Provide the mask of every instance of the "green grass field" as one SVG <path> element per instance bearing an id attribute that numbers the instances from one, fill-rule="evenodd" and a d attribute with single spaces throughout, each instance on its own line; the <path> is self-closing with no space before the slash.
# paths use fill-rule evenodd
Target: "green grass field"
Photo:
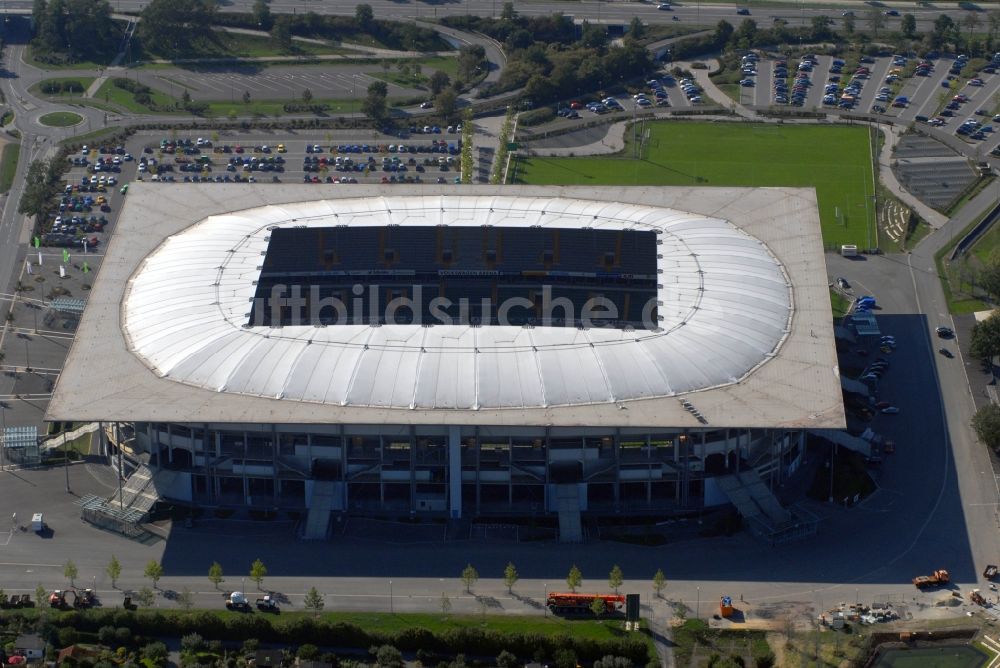
<path id="1" fill-rule="evenodd" d="M 29 92 L 35 95 L 52 99 L 69 98 L 80 98 L 93 82 L 96 77 L 57 77 L 45 79 L 33 85 L 29 88 Z M 62 92 L 53 94 L 47 93 L 43 93 L 41 90 L 42 85 L 50 82 L 62 84 L 69 82 L 78 84 L 84 91 L 77 93 Z"/>
<path id="2" fill-rule="evenodd" d="M 838 126 L 681 122 L 659 122 L 649 124 L 649 141 L 642 160 L 620 157 L 534 158 L 519 160 L 515 181 L 530 184 L 764 186 L 816 187 L 825 245 L 829 250 L 846 243 L 869 247 L 868 231 L 874 228 L 875 217 L 872 204 L 873 168 L 869 150 L 869 134 L 867 128 Z M 626 146 L 624 155 L 631 155 L 631 146 Z"/>
<path id="3" fill-rule="evenodd" d="M 6 193 L 10 190 L 15 176 L 19 156 L 20 146 L 18 143 L 9 143 L 4 146 L 0 158 L 0 192 Z"/>
<path id="4" fill-rule="evenodd" d="M 40 124 L 52 127 L 69 127 L 80 123 L 83 119 L 83 117 L 73 112 L 53 112 L 43 115 L 38 119 Z"/>

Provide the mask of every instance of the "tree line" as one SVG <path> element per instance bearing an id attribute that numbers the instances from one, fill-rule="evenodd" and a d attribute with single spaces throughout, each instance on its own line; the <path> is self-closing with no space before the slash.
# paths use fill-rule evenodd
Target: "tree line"
<path id="1" fill-rule="evenodd" d="M 619 87 L 626 81 L 645 74 L 653 69 L 654 62 L 650 53 L 636 38 L 632 30 L 619 44 L 612 44 L 604 26 L 584 22 L 578 31 L 570 17 L 560 14 L 545 16 L 520 16 L 514 9 L 513 4 L 507 2 L 499 18 L 464 16 L 447 17 L 441 21 L 454 28 L 481 32 L 503 43 L 507 61 L 498 81 L 481 89 L 481 98 L 524 87 L 524 97 L 535 107 L 555 100 L 606 88 Z"/>
<path id="2" fill-rule="evenodd" d="M 33 0 L 32 15 L 36 33 L 31 42 L 33 56 L 41 62 L 52 64 L 71 63 L 84 60 L 108 61 L 115 54 L 122 32 L 111 18 L 112 10 L 108 0 Z"/>

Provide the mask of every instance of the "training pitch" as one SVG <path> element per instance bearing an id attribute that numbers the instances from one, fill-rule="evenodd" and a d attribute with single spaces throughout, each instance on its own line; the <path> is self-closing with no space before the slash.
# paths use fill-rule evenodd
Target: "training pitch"
<path id="1" fill-rule="evenodd" d="M 712 123 L 666 121 L 645 124 L 649 136 L 643 141 L 642 159 L 635 159 L 630 127 L 626 132 L 627 146 L 621 155 L 607 157 L 551 158 L 534 157 L 519 160 L 514 175 L 515 182 L 536 185 L 697 185 L 720 186 L 781 186 L 816 187 L 825 246 L 829 249 L 852 243 L 864 248 L 875 246 L 874 239 L 869 237 L 869 225 L 874 235 L 873 169 L 869 144 L 869 131 L 867 127 L 763 124 L 719 122 Z"/>

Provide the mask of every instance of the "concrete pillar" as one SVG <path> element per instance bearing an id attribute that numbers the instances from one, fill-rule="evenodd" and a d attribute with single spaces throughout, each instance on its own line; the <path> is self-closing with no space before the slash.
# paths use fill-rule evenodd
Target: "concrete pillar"
<path id="1" fill-rule="evenodd" d="M 462 496 L 461 492 L 462 482 L 461 439 L 461 427 L 453 425 L 448 428 L 448 457 L 449 469 L 448 473 L 449 489 L 449 517 L 453 519 L 460 519 L 462 515 Z"/>
<path id="2" fill-rule="evenodd" d="M 417 457 L 416 449 L 418 446 L 417 438 L 415 432 L 415 427 L 411 425 L 409 429 L 410 453 L 409 461 L 410 475 L 410 491 L 409 495 L 410 499 L 410 511 L 413 512 L 416 508 L 416 481 L 415 476 Z"/>

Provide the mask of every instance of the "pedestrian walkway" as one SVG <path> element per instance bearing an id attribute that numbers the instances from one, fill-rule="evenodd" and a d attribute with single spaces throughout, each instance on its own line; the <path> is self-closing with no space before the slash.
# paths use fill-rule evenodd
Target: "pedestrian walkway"
<path id="1" fill-rule="evenodd" d="M 890 193 L 912 209 L 924 220 L 935 229 L 942 227 L 948 220 L 947 216 L 938 212 L 927 205 L 906 190 L 899 182 L 891 167 L 892 162 L 893 150 L 899 140 L 901 133 L 899 127 L 879 124 L 878 127 L 885 137 L 878 159 L 879 176 L 883 184 Z"/>

